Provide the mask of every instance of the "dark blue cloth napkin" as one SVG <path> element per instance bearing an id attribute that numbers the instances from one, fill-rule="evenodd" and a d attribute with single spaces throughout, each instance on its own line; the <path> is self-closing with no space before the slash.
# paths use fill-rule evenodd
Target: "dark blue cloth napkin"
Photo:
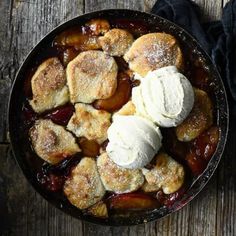
<path id="1" fill-rule="evenodd" d="M 236 1 L 232 0 L 226 4 L 223 10 L 222 20 L 218 21 L 210 22 L 206 24 L 201 24 L 200 19 L 200 9 L 195 3 L 189 0 L 158 0 L 152 8 L 151 13 L 156 14 L 173 22 L 180 26 L 189 32 L 195 37 L 205 50 L 211 56 L 213 61 L 218 68 L 224 82 L 230 100 L 236 102 L 236 32 Z"/>

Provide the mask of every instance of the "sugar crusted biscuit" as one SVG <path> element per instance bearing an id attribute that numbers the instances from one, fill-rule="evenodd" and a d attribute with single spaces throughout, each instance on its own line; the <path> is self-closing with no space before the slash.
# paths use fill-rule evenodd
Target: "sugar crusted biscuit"
<path id="1" fill-rule="evenodd" d="M 98 170 L 101 177 L 101 179 L 106 190 L 111 191 L 118 193 L 125 193 L 134 191 L 141 187 L 144 181 L 144 178 L 142 173 L 141 170 L 137 169 L 128 169 L 121 167 L 120 167 L 113 162 L 109 157 L 106 152 L 104 152 L 98 157 L 97 162 Z"/>
<path id="2" fill-rule="evenodd" d="M 178 126 L 175 129 L 178 140 L 187 142 L 192 140 L 199 136 L 202 132 L 209 128 L 213 123 L 213 106 L 211 101 L 208 95 L 205 91 L 198 89 L 194 89 L 195 96 L 195 100 L 194 105 L 192 110 L 186 119 Z"/>
<path id="3" fill-rule="evenodd" d="M 178 42 L 172 35 L 164 33 L 149 33 L 138 38 L 132 45 L 128 51 L 124 56 L 124 58 L 129 64 L 130 69 L 137 73 L 143 77 L 149 72 L 166 66 L 175 65 L 179 69 L 183 69 L 183 56 Z"/>
<path id="4" fill-rule="evenodd" d="M 117 74 L 118 68 L 114 58 L 113 58 L 101 51 L 95 50 L 90 50 L 81 53 L 74 59 L 69 63 L 66 70 L 67 78 L 67 82 L 69 89 L 70 95 L 70 99 L 72 103 L 80 102 L 85 103 L 91 103 L 97 99 L 104 99 L 108 98 L 113 95 L 116 89 L 117 85 Z"/>
<path id="5" fill-rule="evenodd" d="M 165 194 L 170 194 L 177 191 L 183 184 L 184 182 L 184 178 L 185 174 L 183 166 L 177 162 L 172 158 L 165 153 L 161 152 L 155 157 L 156 163 L 154 167 L 150 170 L 146 170 L 144 173 L 146 181 L 142 188 L 145 192 L 150 192 L 157 191 L 161 189 L 162 189 Z"/>
<path id="6" fill-rule="evenodd" d="M 49 119 L 40 119 L 35 122 L 34 126 L 30 129 L 29 133 L 33 148 L 39 157 L 48 162 L 52 164 L 55 164 L 59 162 L 63 159 L 76 153 L 81 151 L 72 134 L 64 129 L 62 126 L 55 124 Z"/>
<path id="7" fill-rule="evenodd" d="M 33 97 L 30 101 L 30 104 L 35 112 L 40 113 L 64 104 L 69 101 L 69 97 L 68 88 L 66 85 L 66 77 L 64 69 L 58 58 L 54 57 L 55 58 L 50 58 L 44 61 L 37 69 L 32 78 L 31 83 Z"/>
<path id="8" fill-rule="evenodd" d="M 132 101 L 129 101 L 121 107 L 120 110 L 119 110 L 113 114 L 116 115 L 127 115 L 125 116 L 130 115 L 134 115 L 136 111 L 135 105 L 134 105 Z"/>
<path id="9" fill-rule="evenodd" d="M 75 112 L 71 118 L 67 126 L 67 129 L 74 133 L 77 137 L 84 137 L 88 139 L 89 140 L 94 140 L 98 142 L 99 143 L 101 143 L 107 139 L 107 130 L 111 123 L 110 122 L 111 114 L 107 112 L 102 110 L 98 110 L 94 108 L 90 105 L 79 103 L 75 105 Z"/>
<path id="10" fill-rule="evenodd" d="M 102 199 L 105 193 L 105 190 L 97 170 L 96 161 L 92 158 L 84 157 L 76 167 L 72 170 L 70 178 L 65 181 L 64 188 L 64 192 L 70 202 L 75 206 L 80 209 L 85 209 L 93 205 Z"/>
<path id="11" fill-rule="evenodd" d="M 132 44 L 134 40 L 132 34 L 127 31 L 122 29 L 117 29 L 115 28 L 110 30 L 103 36 L 99 37 L 99 42 L 104 52 L 109 55 L 114 56 L 123 56 L 128 50 Z"/>

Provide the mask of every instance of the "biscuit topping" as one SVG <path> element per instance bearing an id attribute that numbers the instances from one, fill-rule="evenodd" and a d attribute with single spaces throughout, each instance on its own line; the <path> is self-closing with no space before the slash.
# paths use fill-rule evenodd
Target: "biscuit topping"
<path id="1" fill-rule="evenodd" d="M 111 116 L 108 112 L 101 110 L 97 110 L 92 107 L 92 106 L 79 103 L 75 105 L 75 112 L 71 118 L 67 126 L 67 129 L 71 131 L 78 137 L 84 137 L 88 139 L 89 140 L 94 140 L 100 143 L 104 142 L 107 138 L 107 130 L 110 125 L 110 120 Z"/>
<path id="2" fill-rule="evenodd" d="M 124 55 L 124 59 L 128 62 L 131 69 L 140 75 L 144 77 L 150 71 L 158 69 L 162 67 L 174 65 L 180 70 L 183 66 L 183 56 L 177 40 L 171 35 L 163 33 L 149 33 L 151 34 L 146 34 L 138 38 L 132 45 L 128 52 Z"/>
<path id="3" fill-rule="evenodd" d="M 72 134 L 66 131 L 64 127 L 54 124 L 51 120 L 47 119 L 40 119 L 35 122 L 34 126 L 30 129 L 29 133 L 32 143 L 34 149 L 37 154 L 43 159 L 51 164 L 55 164 L 59 162 L 65 158 L 73 155 L 81 151 L 78 145 L 75 141 L 75 139 Z"/>
<path id="4" fill-rule="evenodd" d="M 58 58 L 50 58 L 45 61 L 39 66 L 37 70 L 33 76 L 31 81 L 33 98 L 30 102 L 30 104 L 35 112 L 41 113 L 45 111 L 56 107 L 64 104 L 69 101 L 69 97 L 68 90 L 66 83 L 65 71 Z"/>
<path id="5" fill-rule="evenodd" d="M 69 89 L 70 95 L 70 99 L 72 103 L 80 102 L 85 103 L 91 103 L 97 99 L 105 99 L 111 97 L 114 93 L 116 89 L 117 85 L 117 73 L 118 69 L 115 60 L 101 51 L 90 50 L 81 53 L 73 60 L 68 64 L 66 72 L 67 74 L 67 81 Z"/>

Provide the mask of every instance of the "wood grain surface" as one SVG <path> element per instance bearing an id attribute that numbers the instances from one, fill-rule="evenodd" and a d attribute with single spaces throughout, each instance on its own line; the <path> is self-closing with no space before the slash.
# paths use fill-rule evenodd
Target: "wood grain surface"
<path id="1" fill-rule="evenodd" d="M 7 103 L 11 85 L 18 68 L 29 51 L 44 35 L 60 23 L 85 12 L 108 8 L 126 8 L 149 11 L 156 0 L 120 0 L 116 1 L 104 0 L 0 0 L 0 17 L 1 21 L 0 28 L 0 235 L 5 236 L 9 235 L 26 236 L 30 235 L 37 236 L 53 235 L 57 236 L 66 235 L 138 235 L 176 235 L 181 236 L 190 235 L 219 236 L 223 235 L 230 236 L 236 235 L 236 161 L 236 144 L 235 137 L 236 131 L 235 116 L 231 115 L 230 130 L 227 145 L 221 162 L 215 174 L 201 193 L 189 204 L 178 212 L 159 221 L 132 227 L 104 227 L 82 222 L 67 215 L 56 209 L 49 204 L 28 184 L 21 171 L 13 158 L 7 137 L 6 115 Z M 221 16 L 222 8 L 227 1 L 215 0 L 195 0 L 201 7 L 203 14 L 203 20 L 215 20 Z"/>

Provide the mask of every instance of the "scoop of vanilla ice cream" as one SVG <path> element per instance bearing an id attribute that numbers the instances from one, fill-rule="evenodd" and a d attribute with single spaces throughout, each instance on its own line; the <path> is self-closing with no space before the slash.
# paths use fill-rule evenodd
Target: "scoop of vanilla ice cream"
<path id="1" fill-rule="evenodd" d="M 178 72 L 177 68 L 174 66 L 168 66 L 154 71 L 150 71 L 144 78 L 140 79 L 140 76 L 137 78 L 141 80 L 141 84 L 137 87 L 133 88 L 132 93 L 132 101 L 135 105 L 136 109 L 136 114 L 145 117 L 149 119 L 157 124 L 162 127 L 173 127 L 179 125 L 187 117 L 191 110 L 193 106 L 194 102 L 194 93 L 192 85 L 184 75 Z"/>
<path id="2" fill-rule="evenodd" d="M 133 115 L 129 116 L 115 115 L 113 118 L 113 122 L 108 130 L 108 138 L 109 142 L 106 148 L 109 157 L 118 165 L 123 167 L 132 169 L 139 168 L 143 167 L 150 162 L 161 146 L 162 135 L 158 127 L 148 120 L 142 117 Z"/>

